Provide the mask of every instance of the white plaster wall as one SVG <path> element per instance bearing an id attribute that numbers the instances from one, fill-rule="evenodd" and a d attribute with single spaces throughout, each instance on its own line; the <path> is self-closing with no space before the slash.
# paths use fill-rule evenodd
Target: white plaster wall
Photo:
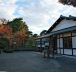
<path id="1" fill-rule="evenodd" d="M 64 54 L 72 55 L 72 49 L 64 49 Z"/>
<path id="2" fill-rule="evenodd" d="M 61 54 L 63 54 L 63 49 L 61 49 Z"/>
<path id="3" fill-rule="evenodd" d="M 76 37 L 72 37 L 72 44 L 73 48 L 76 48 Z"/>
<path id="4" fill-rule="evenodd" d="M 60 38 L 60 48 L 63 48 L 63 38 Z"/>
<path id="5" fill-rule="evenodd" d="M 73 55 L 76 55 L 76 49 L 74 50 L 73 51 Z"/>
<path id="6" fill-rule="evenodd" d="M 63 49 L 59 49 L 58 47 L 57 52 L 63 54 Z"/>
<path id="7" fill-rule="evenodd" d="M 57 49 L 57 53 L 60 53 L 60 49 Z"/>
<path id="8" fill-rule="evenodd" d="M 59 30 L 70 27 L 75 26 L 76 26 L 76 21 L 70 20 L 66 20 L 66 19 L 62 21 L 61 20 L 60 24 L 59 24 L 51 31 L 55 31 Z"/>

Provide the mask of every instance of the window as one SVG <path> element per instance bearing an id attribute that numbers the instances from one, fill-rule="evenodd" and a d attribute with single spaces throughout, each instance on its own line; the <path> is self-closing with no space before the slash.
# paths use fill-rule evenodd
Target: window
<path id="1" fill-rule="evenodd" d="M 64 48 L 68 49 L 71 48 L 72 48 L 72 38 L 70 37 L 66 37 L 62 38 L 65 40 L 63 40 L 64 44 Z"/>
<path id="2" fill-rule="evenodd" d="M 76 36 L 76 31 L 72 33 L 72 36 Z"/>
<path id="3" fill-rule="evenodd" d="M 63 34 L 60 34 L 60 37 L 63 37 Z"/>
<path id="4" fill-rule="evenodd" d="M 51 37 L 50 40 L 50 48 L 57 49 L 57 37 Z"/>
<path id="5" fill-rule="evenodd" d="M 62 34 L 65 36 L 63 37 L 68 37 L 66 36 L 70 37 L 71 35 L 71 33 L 69 32 L 67 33 Z"/>
<path id="6" fill-rule="evenodd" d="M 57 38 L 59 38 L 59 35 L 57 35 Z"/>

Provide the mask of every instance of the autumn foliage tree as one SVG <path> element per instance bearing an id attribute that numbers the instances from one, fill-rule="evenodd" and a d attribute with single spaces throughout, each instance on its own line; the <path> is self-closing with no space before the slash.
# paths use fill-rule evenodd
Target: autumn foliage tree
<path id="1" fill-rule="evenodd" d="M 13 36 L 13 41 L 16 42 L 17 47 L 20 47 L 22 45 L 23 46 L 24 45 L 26 40 L 27 40 L 28 34 L 28 27 L 25 22 L 24 22 L 22 18 L 16 18 L 12 20 L 13 21 L 8 22 L 9 26 L 12 28 Z"/>
<path id="2" fill-rule="evenodd" d="M 3 48 L 5 47 L 6 48 L 12 44 L 11 42 L 13 41 L 11 41 L 12 33 L 12 28 L 10 28 L 10 26 L 6 23 L 6 19 L 0 19 L 1 20 L 0 23 L 0 47 L 4 47 Z M 9 41 L 9 45 L 8 43 Z"/>
<path id="3" fill-rule="evenodd" d="M 24 22 L 22 18 L 17 18 L 13 19 L 13 20 L 8 22 L 9 25 L 12 29 L 14 33 L 18 31 L 20 31 L 24 30 L 28 31 L 28 27 L 25 22 Z"/>
<path id="4" fill-rule="evenodd" d="M 12 30 L 9 26 L 8 24 L 1 24 L 0 27 L 0 33 L 3 34 L 5 35 L 3 36 L 10 36 L 12 34 Z"/>
<path id="5" fill-rule="evenodd" d="M 26 22 L 24 22 L 22 18 L 15 18 L 15 19 L 13 19 L 12 21 L 7 21 L 6 19 L 2 19 L 0 20 L 1 21 L 1 24 L 0 24 L 0 38 L 3 38 L 4 44 L 6 41 L 4 41 L 5 39 L 9 41 L 9 48 L 15 49 L 16 48 L 24 47 L 25 45 L 29 45 L 31 47 L 35 45 L 35 38 L 37 38 L 38 36 L 37 34 L 34 34 L 32 33 L 33 32 L 28 30 L 28 26 L 27 26 Z M 0 44 L 2 44 L 3 47 L 3 43 L 0 43 Z M 2 40 L 2 39 L 1 40 Z M 8 43 L 8 42 L 7 42 Z M 6 45 L 7 45 L 7 44 Z"/>

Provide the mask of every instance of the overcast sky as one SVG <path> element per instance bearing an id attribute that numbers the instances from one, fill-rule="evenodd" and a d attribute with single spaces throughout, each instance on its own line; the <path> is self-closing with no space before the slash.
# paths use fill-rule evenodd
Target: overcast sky
<path id="1" fill-rule="evenodd" d="M 14 18 L 19 17 L 23 17 L 24 21 L 26 22 L 29 27 L 29 31 L 30 30 L 34 33 L 35 33 L 39 34 L 42 30 L 46 30 L 49 29 L 50 26 L 58 19 L 61 14 L 66 16 L 71 15 L 76 16 L 76 8 L 75 8 L 71 6 L 61 5 L 63 4 L 58 3 L 58 0 L 0 0 L 0 18 L 5 18 L 11 20 Z"/>

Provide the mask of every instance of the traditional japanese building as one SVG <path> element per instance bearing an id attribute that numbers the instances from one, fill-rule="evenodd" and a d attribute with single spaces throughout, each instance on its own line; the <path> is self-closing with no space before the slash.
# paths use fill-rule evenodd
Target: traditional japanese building
<path id="1" fill-rule="evenodd" d="M 44 46 L 48 46 L 48 49 L 52 50 L 56 50 L 57 53 L 65 55 L 73 55 L 74 56 L 75 55 L 76 57 L 76 17 L 71 16 L 67 17 L 61 15 L 59 19 L 49 28 L 46 34 L 42 36 L 37 39 L 37 44 L 36 45 L 38 49 L 42 50 L 46 47 Z"/>

